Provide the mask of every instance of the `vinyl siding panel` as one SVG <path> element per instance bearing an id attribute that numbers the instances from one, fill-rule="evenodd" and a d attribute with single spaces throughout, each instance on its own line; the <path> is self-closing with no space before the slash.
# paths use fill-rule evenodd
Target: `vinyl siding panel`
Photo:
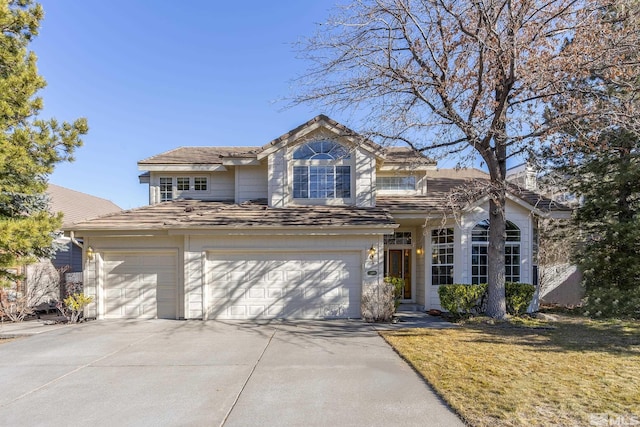
<path id="1" fill-rule="evenodd" d="M 236 167 L 236 187 L 237 189 L 236 202 L 241 203 L 248 200 L 265 199 L 268 197 L 268 164 L 257 166 L 246 166 Z"/>

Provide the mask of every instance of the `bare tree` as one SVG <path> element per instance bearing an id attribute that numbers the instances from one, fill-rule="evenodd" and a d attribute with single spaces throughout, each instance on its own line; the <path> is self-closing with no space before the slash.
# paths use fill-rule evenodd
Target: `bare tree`
<path id="1" fill-rule="evenodd" d="M 48 303 L 59 298 L 61 278 L 68 268 L 57 269 L 48 261 L 44 261 L 33 264 L 28 267 L 28 280 L 23 290 L 16 281 L 12 285 L 4 286 L 0 286 L 0 317 L 5 317 L 14 322 L 21 322 L 28 316 L 34 314 L 39 305 Z"/>
<path id="2" fill-rule="evenodd" d="M 595 69 L 612 77 L 637 74 L 636 64 L 629 60 L 629 51 L 638 49 L 638 25 L 616 26 L 614 20 L 603 19 L 603 9 L 620 8 L 615 20 L 635 18 L 637 10 L 625 4 L 626 0 L 608 3 L 596 0 L 355 0 L 343 8 L 311 38 L 302 43 L 300 53 L 315 65 L 300 80 L 303 92 L 294 98 L 294 103 L 315 103 L 329 109 L 360 111 L 365 136 L 385 142 L 402 142 L 419 151 L 429 150 L 432 156 L 456 155 L 462 163 L 479 155 L 488 170 L 491 182 L 486 191 L 490 198 L 489 287 L 487 314 L 497 318 L 505 317 L 504 278 L 506 163 L 509 158 L 532 150 L 535 144 L 576 122 L 583 121 L 596 112 L 587 101 L 575 105 L 564 102 L 577 87 L 571 83 L 585 78 Z M 613 120 L 631 119 L 632 115 L 622 107 L 610 111 Z M 545 114 L 546 104 L 564 104 L 562 114 Z"/>

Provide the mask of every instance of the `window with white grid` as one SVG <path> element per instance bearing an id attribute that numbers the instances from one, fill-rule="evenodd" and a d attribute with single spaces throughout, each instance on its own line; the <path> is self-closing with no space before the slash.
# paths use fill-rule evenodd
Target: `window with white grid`
<path id="1" fill-rule="evenodd" d="M 472 265 L 471 280 L 472 284 L 488 283 L 488 251 L 489 229 L 490 225 L 488 220 L 483 220 L 474 227 L 472 231 L 472 240 L 471 267 Z M 510 221 L 506 221 L 506 228 L 505 257 L 505 281 L 510 282 L 519 282 L 521 265 L 520 248 L 521 233 L 519 228 Z"/>
<path id="2" fill-rule="evenodd" d="M 164 201 L 168 201 L 173 199 L 173 179 L 169 177 L 160 177 L 159 180 L 160 200 L 164 202 Z"/>
<path id="3" fill-rule="evenodd" d="M 442 285 L 453 284 L 454 264 L 454 232 L 453 228 L 432 230 L 431 237 L 432 259 L 432 285 Z"/>

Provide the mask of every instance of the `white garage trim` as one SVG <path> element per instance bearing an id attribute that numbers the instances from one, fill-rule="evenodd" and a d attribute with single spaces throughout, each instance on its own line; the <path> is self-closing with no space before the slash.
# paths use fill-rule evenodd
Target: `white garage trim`
<path id="1" fill-rule="evenodd" d="M 180 317 L 181 285 L 178 250 L 166 249 L 157 250 L 137 249 L 135 250 L 108 250 L 101 253 L 99 259 L 98 318 L 168 318 L 175 319 Z M 109 305 L 119 299 L 115 304 Z"/>
<path id="2" fill-rule="evenodd" d="M 237 250 L 209 250 L 205 252 L 203 270 L 203 310 L 207 319 L 263 319 L 286 318 L 347 318 L 360 317 L 360 305 L 362 290 L 363 250 L 346 251 L 342 249 L 286 250 Z"/>

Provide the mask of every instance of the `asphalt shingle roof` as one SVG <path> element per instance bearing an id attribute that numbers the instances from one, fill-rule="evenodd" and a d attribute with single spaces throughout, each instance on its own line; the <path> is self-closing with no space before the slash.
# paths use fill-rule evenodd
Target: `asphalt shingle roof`
<path id="1" fill-rule="evenodd" d="M 119 230 L 148 230 L 206 228 L 271 228 L 290 227 L 311 228 L 370 227 L 392 227 L 396 223 L 386 210 L 379 208 L 360 208 L 344 206 L 303 206 L 283 208 L 269 208 L 264 200 L 241 203 L 191 200 L 175 200 L 154 205 L 146 206 L 74 224 L 66 228 L 74 230 L 110 229 Z"/>
<path id="2" fill-rule="evenodd" d="M 228 158 L 255 158 L 261 147 L 247 147 L 180 147 L 145 159 L 138 162 L 140 166 L 148 165 L 169 164 L 222 164 L 223 159 Z"/>
<path id="3" fill-rule="evenodd" d="M 388 147 L 384 150 L 386 161 L 394 163 L 413 164 L 433 165 L 436 166 L 437 162 L 421 153 L 412 149 L 409 147 Z"/>
<path id="4" fill-rule="evenodd" d="M 121 211 L 122 209 L 112 202 L 108 200 L 70 189 L 52 184 L 48 184 L 47 193 L 50 197 L 50 211 L 53 213 L 63 212 L 63 227 L 67 226 L 75 222 L 107 214 Z"/>
<path id="5" fill-rule="evenodd" d="M 455 209 L 462 209 L 468 204 L 482 198 L 484 192 L 490 183 L 489 175 L 477 169 L 469 168 L 461 169 L 443 169 L 431 171 L 427 171 L 427 195 L 421 196 L 410 196 L 400 195 L 396 196 L 378 195 L 376 199 L 376 206 L 395 212 L 400 211 L 418 211 L 438 213 L 451 211 Z M 571 209 L 537 193 L 514 185 L 509 185 L 508 190 L 511 195 L 542 211 L 570 211 Z M 464 196 L 459 195 L 464 192 Z"/>
<path id="6" fill-rule="evenodd" d="M 291 130 L 261 147 L 255 146 L 237 146 L 233 147 L 217 146 L 203 146 L 181 147 L 147 158 L 138 162 L 138 166 L 170 164 L 222 164 L 224 158 L 256 158 L 259 153 L 277 144 L 290 137 L 294 137 L 306 128 L 318 122 L 324 122 L 333 128 L 339 130 L 344 135 L 358 138 L 359 143 L 369 147 L 383 154 L 387 161 L 394 163 L 415 164 L 429 164 L 436 165 L 435 161 L 408 147 L 383 147 L 365 138 L 343 125 L 324 115 L 318 115 L 307 122 Z"/>

